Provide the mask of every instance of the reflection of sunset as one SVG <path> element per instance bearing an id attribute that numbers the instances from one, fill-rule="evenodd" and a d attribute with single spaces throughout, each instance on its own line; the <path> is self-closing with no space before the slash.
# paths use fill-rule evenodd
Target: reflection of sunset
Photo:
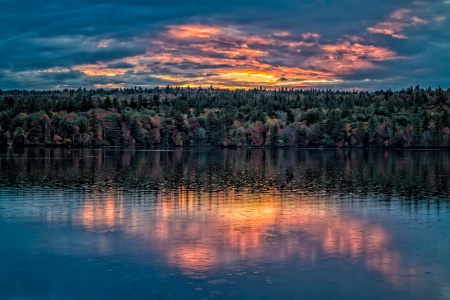
<path id="1" fill-rule="evenodd" d="M 181 268 L 189 275 L 193 275 L 201 273 L 213 267 L 218 261 L 216 254 L 212 249 L 204 245 L 186 246 L 182 245 L 178 248 L 174 249 L 169 249 L 167 256 L 169 261 L 176 266 Z"/>
<path id="2" fill-rule="evenodd" d="M 84 226 L 88 228 L 93 228 L 97 226 L 108 227 L 113 227 L 119 221 L 121 221 L 122 213 L 121 208 L 116 206 L 116 200 L 115 196 L 113 192 L 109 192 L 100 199 L 102 200 L 95 200 L 89 199 L 84 202 L 82 210 L 82 221 Z"/>
<path id="3" fill-rule="evenodd" d="M 415 269 L 404 266 L 399 253 L 389 249 L 391 241 L 389 234 L 383 226 L 347 215 L 331 205 L 303 196 L 288 200 L 278 193 L 272 194 L 253 194 L 243 191 L 231 191 L 219 193 L 201 193 L 180 189 L 179 191 L 162 193 L 151 212 L 133 209 L 128 223 L 134 225 L 123 229 L 130 234 L 141 236 L 152 249 L 162 253 L 171 265 L 181 268 L 187 275 L 199 275 L 220 264 L 242 260 L 265 259 L 279 261 L 284 261 L 291 257 L 297 257 L 309 262 L 315 262 L 319 255 L 339 258 L 361 263 L 370 270 L 377 271 L 393 284 L 401 284 L 405 274 L 410 275 L 415 273 Z M 114 193 L 95 201 L 86 200 L 82 210 L 83 224 L 86 228 L 121 226 L 119 221 L 124 213 L 114 198 Z"/>

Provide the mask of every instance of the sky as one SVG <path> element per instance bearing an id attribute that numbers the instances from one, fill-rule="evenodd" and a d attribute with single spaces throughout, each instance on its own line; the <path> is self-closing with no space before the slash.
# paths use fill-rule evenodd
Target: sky
<path id="1" fill-rule="evenodd" d="M 390 88 L 395 90 L 412 86 L 450 88 L 450 0 L 421 1 L 391 0 L 366 1 L 356 0 L 232 0 L 157 1 L 149 0 L 90 1 L 86 0 L 70 1 L 0 0 L 0 90 L 16 89 L 39 90 L 74 88 L 103 88 L 173 86 L 240 88 L 264 87 L 270 89 L 279 87 L 377 90 Z"/>

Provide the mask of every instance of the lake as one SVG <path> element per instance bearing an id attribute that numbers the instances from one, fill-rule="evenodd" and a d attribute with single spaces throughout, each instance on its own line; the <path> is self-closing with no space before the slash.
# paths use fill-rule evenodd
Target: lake
<path id="1" fill-rule="evenodd" d="M 450 151 L 417 151 L 285 149 L 178 149 L 171 151 L 124 149 L 8 148 L 0 151 L 0 299 L 398 299 L 450 299 Z"/>

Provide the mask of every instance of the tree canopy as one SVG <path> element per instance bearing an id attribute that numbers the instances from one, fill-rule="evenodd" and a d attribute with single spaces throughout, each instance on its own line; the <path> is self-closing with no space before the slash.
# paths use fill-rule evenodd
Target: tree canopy
<path id="1" fill-rule="evenodd" d="M 301 90 L 282 88 L 275 90 L 256 89 L 248 90 L 229 90 L 210 88 L 168 87 L 98 90 L 72 89 L 49 91 L 28 91 L 18 90 L 0 91 L 0 146 L 47 145 L 168 147 L 175 146 L 209 146 L 242 147 L 247 146 L 308 147 L 429 148 L 449 148 L 450 127 L 450 90 L 412 87 L 398 91 L 382 90 L 373 92 L 361 91 L 338 91 L 313 89 Z"/>

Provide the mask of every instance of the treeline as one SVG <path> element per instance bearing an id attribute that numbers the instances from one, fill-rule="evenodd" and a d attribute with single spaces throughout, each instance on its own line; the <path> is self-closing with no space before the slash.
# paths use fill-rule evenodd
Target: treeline
<path id="1" fill-rule="evenodd" d="M 228 90 L 209 88 L 181 88 L 168 86 L 164 88 L 137 88 L 104 90 L 68 89 L 60 91 L 24 91 L 20 90 L 0 91 L 0 146 L 50 145 L 95 146 L 138 146 L 149 147 L 204 146 L 242 147 L 246 146 L 307 147 L 431 148 L 446 148 L 450 146 L 450 90 L 412 87 L 398 91 L 384 90 L 373 92 L 320 90 L 315 89 L 303 90 L 286 89 L 268 90 L 262 88 L 250 90 Z"/>

